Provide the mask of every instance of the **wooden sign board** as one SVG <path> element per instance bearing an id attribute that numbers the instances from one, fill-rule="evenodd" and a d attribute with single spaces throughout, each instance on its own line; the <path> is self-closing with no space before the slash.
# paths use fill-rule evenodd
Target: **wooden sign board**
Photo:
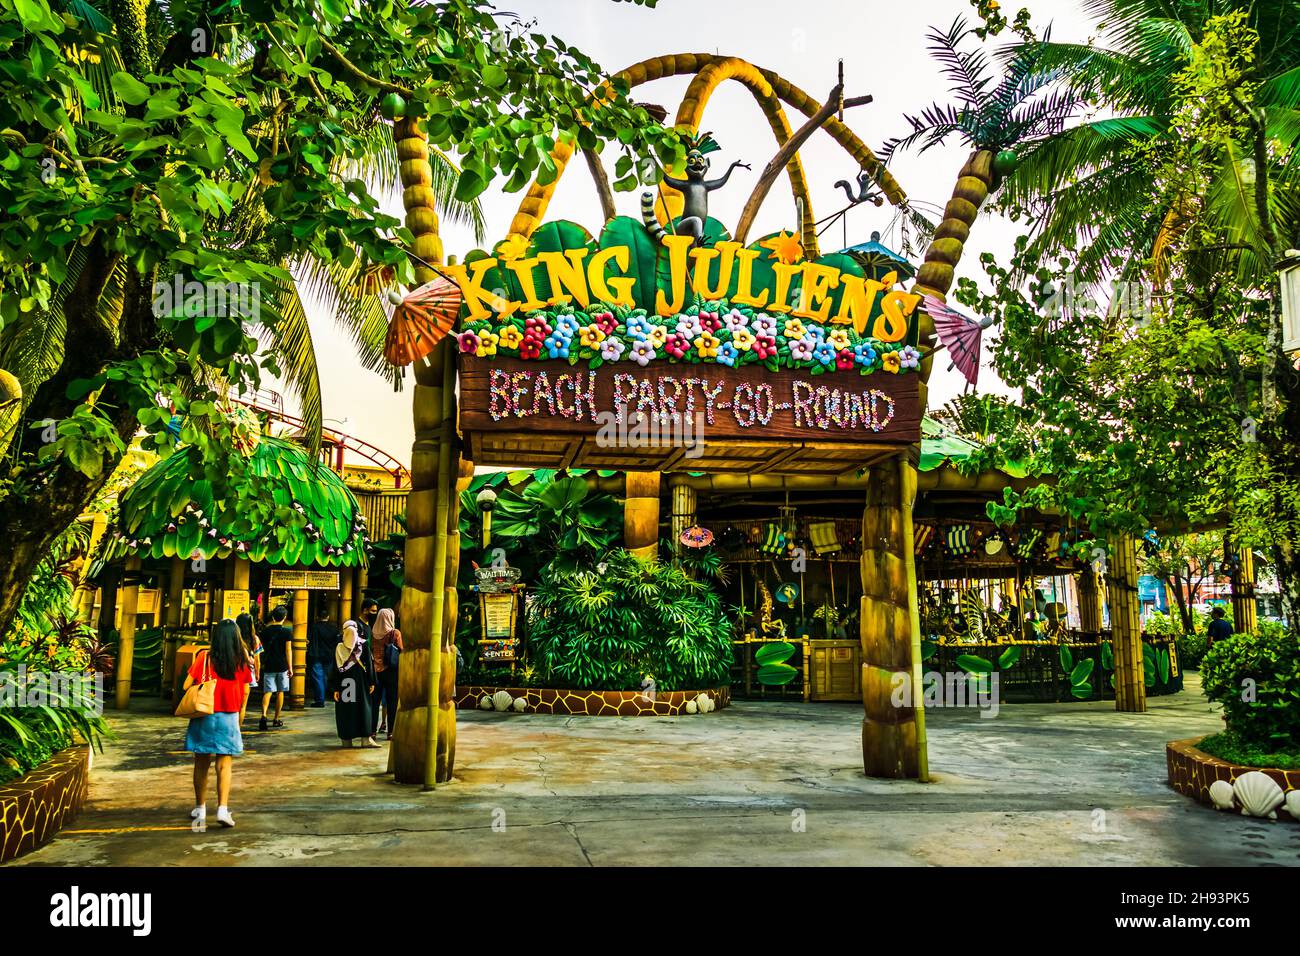
<path id="1" fill-rule="evenodd" d="M 314 590 L 339 590 L 339 571 L 329 571 L 272 569 L 269 586 L 273 589 L 297 590 L 301 589 Z"/>
<path id="2" fill-rule="evenodd" d="M 516 595 L 512 593 L 490 594 L 480 594 L 484 639 L 513 638 L 515 631 L 516 607 Z"/>
<path id="3" fill-rule="evenodd" d="M 513 638 L 504 639 L 484 640 L 479 643 L 480 660 L 487 662 L 508 662 L 512 663 L 516 661 L 517 640 Z"/>
<path id="4" fill-rule="evenodd" d="M 471 438 L 476 463 L 521 465 L 519 441 L 504 443 L 497 459 L 489 435 L 529 435 L 538 449 L 563 442 L 569 449 L 567 466 L 608 467 L 630 454 L 653 462 L 671 458 L 684 470 L 705 470 L 721 454 L 748 460 L 750 447 L 776 447 L 789 460 L 802 448 L 820 452 L 837 445 L 839 453 L 826 456 L 830 470 L 843 470 L 875 449 L 894 450 L 920 441 L 919 376 L 913 373 L 861 375 L 851 369 L 810 376 L 806 370 L 771 370 L 753 365 L 734 370 L 721 366 L 607 364 L 594 370 L 561 362 L 530 362 L 499 356 L 489 360 L 463 354 L 460 384 L 460 426 Z"/>

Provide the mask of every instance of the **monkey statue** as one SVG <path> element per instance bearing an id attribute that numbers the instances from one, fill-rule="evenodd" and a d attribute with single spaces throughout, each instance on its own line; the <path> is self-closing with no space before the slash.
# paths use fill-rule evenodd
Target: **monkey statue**
<path id="1" fill-rule="evenodd" d="M 683 214 L 676 227 L 678 234 L 692 235 L 697 245 L 702 242 L 704 226 L 708 216 L 708 193 L 723 187 L 736 167 L 750 170 L 749 164 L 736 160 L 721 177 L 713 180 L 704 179 L 711 166 L 707 154 L 721 149 L 710 133 L 703 133 L 690 141 L 685 164 L 685 180 L 665 174 L 662 181 L 681 191 L 684 197 Z M 655 193 L 647 192 L 642 194 L 642 217 L 652 237 L 660 242 L 667 233 L 655 215 Z"/>
<path id="2" fill-rule="evenodd" d="M 870 172 L 863 168 L 856 177 L 857 187 L 856 196 L 847 180 L 841 180 L 834 183 L 835 187 L 843 189 L 851 205 L 856 205 L 869 201 L 876 206 L 882 205 L 883 199 L 879 193 L 874 191 L 875 182 Z"/>

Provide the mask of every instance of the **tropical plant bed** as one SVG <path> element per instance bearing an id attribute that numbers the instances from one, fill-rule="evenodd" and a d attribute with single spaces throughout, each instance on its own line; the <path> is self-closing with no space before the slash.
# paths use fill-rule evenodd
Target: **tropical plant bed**
<path id="1" fill-rule="evenodd" d="M 91 761 L 91 747 L 83 745 L 68 747 L 22 776 L 0 785 L 0 864 L 41 846 L 74 818 L 81 809 L 87 796 Z"/>
<path id="2" fill-rule="evenodd" d="M 504 691 L 514 699 L 525 699 L 525 713 L 589 716 L 675 716 L 688 714 L 687 704 L 703 693 L 713 701 L 715 709 L 727 706 L 730 700 L 730 688 L 722 687 L 698 690 L 658 691 L 653 700 L 640 691 L 587 690 L 509 687 L 480 685 L 463 685 L 456 688 L 455 706 L 462 709 L 477 709 L 482 698 Z"/>
<path id="3" fill-rule="evenodd" d="M 1207 738 L 1197 737 L 1167 743 L 1166 751 L 1169 785 L 1177 791 L 1201 803 L 1211 806 L 1210 787 L 1216 780 L 1232 784 L 1239 777 L 1251 771 L 1259 771 L 1271 778 L 1286 792 L 1300 789 L 1300 769 L 1286 769 L 1248 766 L 1229 762 L 1202 751 L 1196 746 Z M 1277 810 L 1279 818 L 1285 819 L 1290 816 L 1284 806 Z"/>

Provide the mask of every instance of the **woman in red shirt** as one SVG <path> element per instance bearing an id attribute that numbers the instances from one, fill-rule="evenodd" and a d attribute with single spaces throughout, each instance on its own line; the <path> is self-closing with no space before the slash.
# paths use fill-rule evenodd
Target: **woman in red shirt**
<path id="1" fill-rule="evenodd" d="M 227 827 L 235 826 L 228 805 L 231 782 L 232 757 L 243 753 L 240 715 L 251 674 L 241 634 L 235 621 L 226 619 L 213 628 L 208 649 L 198 651 L 183 687 L 207 680 L 216 680 L 213 713 L 191 718 L 187 731 L 185 749 L 195 754 L 194 774 L 195 808 L 190 815 L 201 828 L 206 825 L 206 807 L 205 796 L 211 762 L 215 756 L 217 765 L 218 822 Z"/>

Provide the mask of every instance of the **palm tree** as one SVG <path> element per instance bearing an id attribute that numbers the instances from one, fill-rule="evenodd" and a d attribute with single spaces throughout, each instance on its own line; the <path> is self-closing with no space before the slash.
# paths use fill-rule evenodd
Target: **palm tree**
<path id="1" fill-rule="evenodd" d="M 1083 121 L 1026 145 L 1014 171 L 1006 178 L 999 200 L 1005 208 L 1025 207 L 1035 223 L 1026 259 L 1033 262 L 1077 246 L 1077 274 L 1081 281 L 1093 284 L 1108 276 L 1127 279 L 1151 260 L 1155 279 L 1165 279 L 1171 255 L 1193 222 L 1219 232 L 1218 240 L 1194 250 L 1212 257 L 1199 265 L 1215 269 L 1228 259 L 1244 278 L 1270 275 L 1275 256 L 1263 247 L 1268 225 L 1294 237 L 1297 220 L 1297 156 L 1292 146 L 1300 132 L 1300 29 L 1291 4 L 1211 0 L 1176 4 L 1161 0 L 1089 0 L 1087 10 L 1106 26 L 1100 42 L 1085 44 L 1054 43 L 1048 38 L 1013 48 L 1013 54 L 1034 46 L 1041 63 L 1055 73 L 1062 90 L 1089 109 Z M 1180 141 L 1176 121 L 1181 99 L 1174 79 L 1189 66 L 1209 24 L 1238 10 L 1261 38 L 1253 66 L 1254 102 L 1238 104 L 1245 115 L 1256 113 L 1265 140 L 1283 147 L 1269 154 L 1268 214 L 1261 218 L 1248 182 L 1252 158 L 1228 138 L 1201 141 L 1202 160 L 1213 173 L 1205 183 L 1188 176 L 1168 183 L 1164 160 Z"/>
<path id="2" fill-rule="evenodd" d="M 1014 149 L 1022 143 L 1060 133 L 1075 104 L 1069 91 L 1047 90 L 1058 77 L 1045 63 L 1037 46 L 1023 46 L 1005 58 L 1000 78 L 983 49 L 967 49 L 967 39 L 975 33 L 964 18 L 958 17 L 947 30 L 931 29 L 928 47 L 949 80 L 956 103 L 935 103 L 907 119 L 913 131 L 885 143 L 880 156 L 887 161 L 900 151 L 915 146 L 923 152 L 954 137 L 973 149 L 959 173 L 954 191 L 927 249 L 913 287 L 918 291 L 944 297 L 953 284 L 955 271 L 978 211 L 1015 159 Z M 920 332 L 923 345 L 933 344 L 934 330 L 932 319 L 922 314 Z M 922 383 L 928 383 L 932 358 L 929 354 L 922 362 Z M 922 384 L 922 409 L 925 405 L 926 385 Z"/>

